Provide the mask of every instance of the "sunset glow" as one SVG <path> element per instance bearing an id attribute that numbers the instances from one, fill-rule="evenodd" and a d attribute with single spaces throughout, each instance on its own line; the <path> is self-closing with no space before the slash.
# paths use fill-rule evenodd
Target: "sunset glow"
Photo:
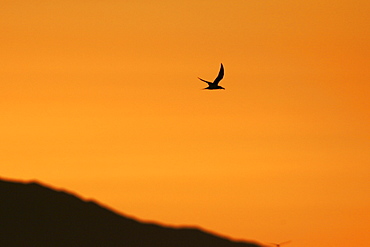
<path id="1" fill-rule="evenodd" d="M 370 120 L 369 116 L 370 102 L 370 1 L 351 1 L 288 1 L 213 1 L 207 0 L 163 1 L 26 1 L 2 1 L 0 11 L 0 107 L 1 112 L 0 177 L 26 181 L 33 180 L 74 192 L 86 198 L 92 198 L 126 215 L 170 225 L 194 225 L 237 239 L 251 239 L 265 243 L 291 241 L 288 246 L 310 247 L 315 246 L 365 246 L 369 245 L 370 199 Z M 212 79 L 216 77 L 221 63 L 225 66 L 225 76 L 221 84 L 226 90 L 200 90 L 208 85 L 196 78 Z"/>

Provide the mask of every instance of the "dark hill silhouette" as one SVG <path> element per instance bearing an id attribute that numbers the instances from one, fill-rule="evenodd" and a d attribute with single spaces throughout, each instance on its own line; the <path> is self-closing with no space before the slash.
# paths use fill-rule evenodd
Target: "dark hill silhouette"
<path id="1" fill-rule="evenodd" d="M 111 246 L 138 247 L 254 247 L 261 246 L 256 243 L 239 241 L 238 242 L 211 234 L 196 228 L 176 228 L 141 222 L 114 212 L 92 201 L 85 201 L 69 193 L 52 189 L 35 182 L 25 183 L 4 180 L 0 180 L 0 246 L 11 247 L 15 246 L 40 247 L 56 247 L 60 246 L 67 247 L 83 247 L 92 246 L 107 247 Z"/>

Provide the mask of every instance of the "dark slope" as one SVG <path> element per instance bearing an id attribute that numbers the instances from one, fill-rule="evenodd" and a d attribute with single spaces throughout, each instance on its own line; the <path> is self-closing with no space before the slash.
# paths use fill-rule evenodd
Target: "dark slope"
<path id="1" fill-rule="evenodd" d="M 159 225 L 143 223 L 115 213 L 91 201 L 84 201 L 73 195 L 45 187 L 37 183 L 22 183 L 0 180 L 0 245 L 9 247 L 18 246 L 40 247 L 47 246 L 66 246 L 70 247 L 75 246 L 83 247 L 88 246 L 97 246 L 101 247 L 110 246 L 141 247 L 227 247 L 255 247 L 260 245 L 244 242 L 233 242 L 227 239 L 216 236 L 194 228 L 178 228 L 164 227 Z"/>

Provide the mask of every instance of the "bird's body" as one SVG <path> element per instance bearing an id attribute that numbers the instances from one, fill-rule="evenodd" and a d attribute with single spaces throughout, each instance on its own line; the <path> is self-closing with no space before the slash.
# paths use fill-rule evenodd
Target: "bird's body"
<path id="1" fill-rule="evenodd" d="M 222 62 L 221 64 L 220 70 L 218 74 L 218 75 L 214 81 L 212 82 L 207 81 L 198 77 L 201 81 L 205 82 L 209 85 L 207 86 L 209 87 L 203 88 L 209 90 L 222 89 L 226 89 L 222 87 L 217 84 L 223 79 L 224 75 L 224 68 Z"/>
<path id="2" fill-rule="evenodd" d="M 276 243 L 269 243 L 276 246 L 274 247 L 281 247 L 279 246 L 292 242 L 290 241 L 284 241 L 286 242 Z"/>

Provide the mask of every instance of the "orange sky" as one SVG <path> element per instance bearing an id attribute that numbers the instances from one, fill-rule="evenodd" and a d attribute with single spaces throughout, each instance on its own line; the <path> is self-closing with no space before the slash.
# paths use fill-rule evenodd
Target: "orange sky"
<path id="1" fill-rule="evenodd" d="M 26 180 L 34 179 L 75 192 L 86 198 L 93 198 L 119 211 L 142 219 L 177 225 L 195 225 L 236 238 L 273 242 L 292 240 L 291 246 L 366 246 L 370 241 L 368 231 L 370 219 L 369 89 L 370 1 L 305 1 L 214 1 L 206 0 L 168 1 L 19 1 L 1 1 L 0 8 L 0 94 L 1 126 L 0 159 L 1 177 Z M 208 80 L 215 79 L 221 62 L 225 65 L 225 79 L 220 83 L 227 90 L 217 91 L 199 90 L 207 85 L 198 80 L 198 76 Z"/>

